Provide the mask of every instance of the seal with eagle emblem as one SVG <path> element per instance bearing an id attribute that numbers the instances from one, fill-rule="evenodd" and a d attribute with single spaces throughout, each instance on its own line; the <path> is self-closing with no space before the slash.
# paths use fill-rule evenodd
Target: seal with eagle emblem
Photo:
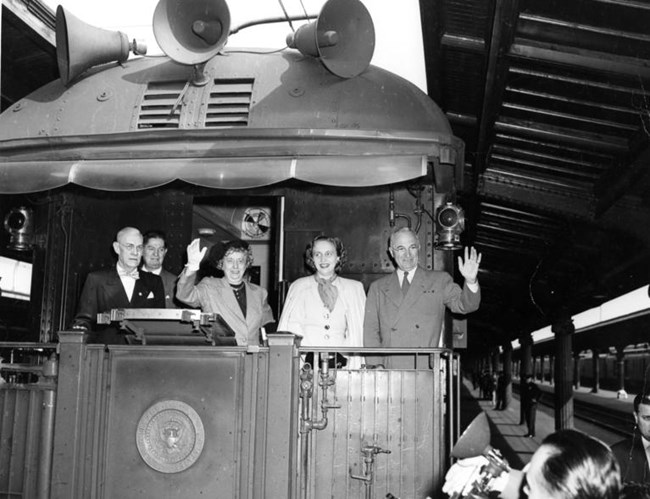
<path id="1" fill-rule="evenodd" d="M 182 401 L 172 400 L 164 400 L 156 403 L 144 412 L 138 423 L 136 435 L 137 448 L 142 458 L 151 468 L 164 473 L 177 473 L 185 470 L 194 464 L 200 455 L 204 446 L 205 436 L 202 422 L 196 411 L 190 406 Z"/>

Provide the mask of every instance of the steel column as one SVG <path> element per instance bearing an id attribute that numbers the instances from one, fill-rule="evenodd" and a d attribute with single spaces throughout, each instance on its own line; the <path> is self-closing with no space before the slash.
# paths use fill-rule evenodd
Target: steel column
<path id="1" fill-rule="evenodd" d="M 574 428 L 574 415 L 572 379 L 572 339 L 575 328 L 570 318 L 561 320 L 552 325 L 552 330 L 555 335 L 555 413 L 555 430 Z"/>

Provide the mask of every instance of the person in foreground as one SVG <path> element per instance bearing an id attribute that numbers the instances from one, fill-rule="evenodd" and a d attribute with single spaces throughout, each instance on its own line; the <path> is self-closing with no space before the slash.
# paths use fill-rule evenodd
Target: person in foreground
<path id="1" fill-rule="evenodd" d="M 451 275 L 444 271 L 427 270 L 419 266 L 420 243 L 416 233 L 408 228 L 400 228 L 391 235 L 389 243 L 389 252 L 397 267 L 395 272 L 379 279 L 371 284 L 367 296 L 364 320 L 364 347 L 435 348 L 442 346 L 441 338 L 442 326 L 446 307 L 455 313 L 467 314 L 478 309 L 481 297 L 478 276 L 481 255 L 473 248 L 464 250 L 464 259 L 458 256 L 458 270 L 464 278 L 463 288 L 455 283 Z M 367 357 L 369 363 L 382 364 L 387 368 L 410 369 L 414 367 L 428 369 L 428 357 L 425 365 L 420 365 L 420 358 L 416 359 L 412 356 L 393 356 L 387 359 Z"/>
<path id="2" fill-rule="evenodd" d="M 650 452 L 650 393 L 639 393 L 635 398 L 633 404 L 633 414 L 635 421 L 634 433 L 631 437 L 616 443 L 612 445 L 612 450 L 617 458 L 620 465 L 624 482 L 650 483 L 650 466 L 648 456 L 648 452 Z"/>
<path id="3" fill-rule="evenodd" d="M 362 283 L 341 277 L 337 274 L 345 262 L 346 252 L 342 243 L 337 237 L 317 236 L 308 245 L 305 252 L 305 261 L 308 268 L 314 273 L 310 276 L 295 280 L 290 287 L 278 326 L 280 331 L 289 331 L 302 337 L 301 346 L 363 347 L 363 317 L 365 302 L 365 294 Z M 348 367 L 360 367 L 360 358 L 351 358 Z"/>
<path id="4" fill-rule="evenodd" d="M 530 499 L 618 499 L 621 488 L 620 469 L 612 451 L 601 441 L 576 430 L 560 430 L 546 437 L 523 471 L 513 470 L 506 471 L 490 483 L 489 491 L 490 495 L 507 499 L 516 499 L 526 497 Z M 455 497 L 464 497 L 478 477 L 482 468 L 488 461 L 485 457 L 480 456 L 460 460 L 450 468 L 446 476 L 442 492 Z"/>
<path id="5" fill-rule="evenodd" d="M 194 284 L 196 275 L 207 248 L 200 249 L 200 239 L 197 238 L 188 245 L 187 250 L 188 263 L 178 279 L 176 295 L 177 299 L 193 307 L 200 307 L 205 313 L 218 313 L 235 333 L 237 346 L 260 345 L 260 331 L 263 326 L 274 323 L 274 317 L 267 300 L 267 291 L 261 287 L 251 283 L 245 278 L 247 270 L 253 262 L 252 253 L 247 243 L 238 240 L 227 242 L 223 248 L 223 253 L 217 265 L 225 273 L 223 278 L 204 277 L 198 284 Z"/>
<path id="6" fill-rule="evenodd" d="M 72 324 L 73 329 L 88 330 L 88 343 L 117 344 L 126 344 L 125 335 L 114 325 L 97 326 L 97 314 L 119 308 L 165 308 L 165 294 L 163 282 L 159 276 L 145 272 L 138 271 L 143 251 L 143 237 L 138 229 L 131 227 L 124 227 L 118 232 L 112 245 L 113 250 L 117 256 L 116 266 L 88 273 L 78 304 L 77 313 Z"/>

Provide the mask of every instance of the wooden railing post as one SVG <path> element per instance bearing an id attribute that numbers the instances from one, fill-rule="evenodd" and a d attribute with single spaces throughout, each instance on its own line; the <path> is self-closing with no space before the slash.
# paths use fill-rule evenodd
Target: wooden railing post
<path id="1" fill-rule="evenodd" d="M 82 406 L 81 402 L 82 380 L 81 372 L 85 350 L 86 334 L 82 331 L 58 331 L 60 345 L 58 386 L 55 415 L 54 440 L 55 453 L 53 457 L 51 484 L 51 499 L 77 499 L 76 489 L 77 474 L 82 468 L 83 457 L 80 453 L 79 431 Z"/>
<path id="2" fill-rule="evenodd" d="M 298 402 L 298 357 L 295 336 L 288 334 L 268 334 L 269 354 L 269 372 L 268 381 L 269 393 L 273 393 L 273 397 L 268 406 L 266 437 L 265 477 L 264 484 L 265 497 L 288 498 L 296 497 L 296 473 L 298 461 L 297 452 L 299 415 Z"/>

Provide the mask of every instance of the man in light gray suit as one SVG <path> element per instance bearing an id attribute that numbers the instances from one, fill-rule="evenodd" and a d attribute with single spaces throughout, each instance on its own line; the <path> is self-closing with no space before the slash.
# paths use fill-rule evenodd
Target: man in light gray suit
<path id="1" fill-rule="evenodd" d="M 366 304 L 364 322 L 364 347 L 426 348 L 441 346 L 441 331 L 446 307 L 453 312 L 465 314 L 477 310 L 480 303 L 480 290 L 477 277 L 481 256 L 474 248 L 465 248 L 464 257 L 458 256 L 458 268 L 465 281 L 463 288 L 454 282 L 451 275 L 443 271 L 430 271 L 419 266 L 419 255 L 420 243 L 416 234 L 410 228 L 401 228 L 390 236 L 389 251 L 397 266 L 396 271 L 372 283 L 369 289 Z M 405 369 L 428 368 L 428 356 L 418 356 L 417 361 L 410 355 L 399 355 L 383 359 L 369 357 L 367 362 L 383 364 L 387 368 Z"/>
<path id="2" fill-rule="evenodd" d="M 155 230 L 149 230 L 143 236 L 143 260 L 142 271 L 149 272 L 158 275 L 162 278 L 165 294 L 165 308 L 178 308 L 175 298 L 175 290 L 178 277 L 174 274 L 163 268 L 163 263 L 167 252 L 166 241 L 166 235 L 163 231 Z"/>

